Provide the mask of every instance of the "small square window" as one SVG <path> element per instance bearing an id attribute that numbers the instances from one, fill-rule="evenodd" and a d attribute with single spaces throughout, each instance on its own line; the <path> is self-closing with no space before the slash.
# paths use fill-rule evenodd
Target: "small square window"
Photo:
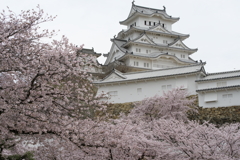
<path id="1" fill-rule="evenodd" d="M 224 94 L 221 96 L 225 99 L 228 98 L 232 98 L 233 96 L 233 94 Z"/>
<path id="2" fill-rule="evenodd" d="M 141 93 L 142 92 L 142 88 L 137 88 L 137 93 Z"/>
<path id="3" fill-rule="evenodd" d="M 166 90 L 166 85 L 162 85 L 162 89 L 165 90 Z"/>
<path id="4" fill-rule="evenodd" d="M 227 98 L 228 97 L 227 94 L 223 94 L 222 96 L 223 98 Z"/>
<path id="5" fill-rule="evenodd" d="M 140 48 L 136 48 L 136 52 L 141 52 L 141 49 Z"/>
<path id="6" fill-rule="evenodd" d="M 181 58 L 185 58 L 185 55 L 181 55 Z"/>
<path id="7" fill-rule="evenodd" d="M 107 93 L 109 94 L 109 95 L 113 97 L 118 95 L 118 92 L 116 91 L 111 91 Z"/>
<path id="8" fill-rule="evenodd" d="M 149 68 L 149 63 L 144 63 L 144 67 L 145 67 Z"/>
<path id="9" fill-rule="evenodd" d="M 172 85 L 167 85 L 167 89 L 170 90 L 172 89 Z"/>
<path id="10" fill-rule="evenodd" d="M 166 44 L 168 43 L 167 40 L 163 40 L 163 43 Z"/>
<path id="11" fill-rule="evenodd" d="M 225 82 L 217 82 L 217 87 L 222 87 L 227 86 L 227 83 Z"/>
<path id="12" fill-rule="evenodd" d="M 138 66 L 138 61 L 134 61 L 134 66 Z"/>

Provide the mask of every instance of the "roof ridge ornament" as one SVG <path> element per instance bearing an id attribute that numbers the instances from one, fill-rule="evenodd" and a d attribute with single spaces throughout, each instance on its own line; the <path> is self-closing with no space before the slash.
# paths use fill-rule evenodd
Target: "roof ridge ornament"
<path id="1" fill-rule="evenodd" d="M 163 9 L 166 13 L 166 8 L 167 7 L 163 6 L 164 9 Z"/>
<path id="2" fill-rule="evenodd" d="M 132 3 L 134 5 L 135 0 L 133 0 Z"/>

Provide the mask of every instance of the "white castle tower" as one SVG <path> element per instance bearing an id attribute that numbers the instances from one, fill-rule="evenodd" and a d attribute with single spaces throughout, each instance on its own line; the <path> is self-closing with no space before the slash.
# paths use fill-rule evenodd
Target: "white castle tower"
<path id="1" fill-rule="evenodd" d="M 180 19 L 173 17 L 166 13 L 166 7 L 162 10 L 144 7 L 135 5 L 133 1 L 132 7 L 128 16 L 125 20 L 119 23 L 127 26 L 127 29 L 119 32 L 117 36 L 112 39 L 112 46 L 106 60 L 105 65 L 108 65 L 116 61 L 122 62 L 124 64 L 128 67 L 127 71 L 131 71 L 152 70 L 170 68 L 190 65 L 197 64 L 197 62 L 191 59 L 190 55 L 197 51 L 197 49 L 192 49 L 186 46 L 183 42 L 189 35 L 176 32 L 172 30 L 172 25 Z"/>
<path id="2" fill-rule="evenodd" d="M 109 53 L 104 55 L 107 57 L 106 61 L 104 65 L 104 69 L 108 74 L 104 79 L 93 82 L 98 88 L 98 92 L 104 92 L 109 94 L 111 103 L 119 103 L 139 101 L 147 97 L 155 96 L 156 94 L 161 95 L 169 90 L 173 88 L 180 87 L 187 90 L 191 95 L 198 95 L 199 99 L 199 105 L 205 107 L 216 107 L 223 106 L 240 105 L 240 102 L 237 97 L 240 96 L 240 92 L 238 90 L 240 87 L 240 71 L 235 71 L 206 74 L 204 67 L 205 63 L 200 60 L 199 62 L 192 59 L 190 56 L 198 50 L 196 49 L 190 49 L 183 41 L 190 36 L 189 35 L 176 32 L 172 30 L 172 25 L 180 19 L 167 14 L 165 6 L 162 10 L 135 5 L 133 1 L 130 12 L 127 18 L 119 23 L 128 27 L 127 29 L 120 31 L 112 40 L 112 45 Z"/>

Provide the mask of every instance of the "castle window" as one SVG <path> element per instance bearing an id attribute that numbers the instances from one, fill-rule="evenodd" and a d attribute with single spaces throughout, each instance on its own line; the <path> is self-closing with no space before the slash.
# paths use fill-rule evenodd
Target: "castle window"
<path id="1" fill-rule="evenodd" d="M 176 46 L 181 47 L 183 48 L 181 44 L 176 44 Z"/>
<path id="2" fill-rule="evenodd" d="M 137 93 L 142 93 L 142 88 L 137 88 Z"/>
<path id="3" fill-rule="evenodd" d="M 141 49 L 140 48 L 136 48 L 136 52 L 141 52 Z"/>
<path id="4" fill-rule="evenodd" d="M 221 96 L 225 99 L 228 98 L 232 98 L 233 96 L 233 94 L 224 94 Z"/>
<path id="5" fill-rule="evenodd" d="M 185 55 L 181 55 L 181 58 L 185 58 Z"/>
<path id="6" fill-rule="evenodd" d="M 151 50 L 146 50 L 146 53 L 151 53 Z"/>
<path id="7" fill-rule="evenodd" d="M 171 90 L 172 89 L 172 85 L 162 85 L 162 90 Z"/>
<path id="8" fill-rule="evenodd" d="M 149 26 L 151 26 L 151 21 L 149 21 Z"/>
<path id="9" fill-rule="evenodd" d="M 134 23 L 130 25 L 130 28 L 134 26 L 136 26 L 136 22 L 134 22 Z"/>
<path id="10" fill-rule="evenodd" d="M 147 21 L 144 21 L 144 24 L 147 25 Z"/>
<path id="11" fill-rule="evenodd" d="M 163 43 L 166 44 L 167 44 L 167 40 L 163 40 Z"/>
<path id="12" fill-rule="evenodd" d="M 170 90 L 172 89 L 172 85 L 167 85 L 167 89 Z"/>
<path id="13" fill-rule="evenodd" d="M 166 90 L 166 85 L 162 85 L 162 90 Z"/>
<path id="14" fill-rule="evenodd" d="M 227 83 L 225 82 L 217 82 L 217 87 L 222 87 L 227 86 Z"/>
<path id="15" fill-rule="evenodd" d="M 217 93 L 213 92 L 214 93 L 209 93 L 205 94 L 204 99 L 205 102 L 210 103 L 208 102 L 213 102 L 217 101 Z"/>
<path id="16" fill-rule="evenodd" d="M 110 91 L 109 93 L 108 91 L 108 95 L 110 95 L 112 97 L 118 96 L 118 91 Z"/>
<path id="17" fill-rule="evenodd" d="M 163 29 L 165 26 L 163 23 L 162 25 Z"/>
<path id="18" fill-rule="evenodd" d="M 134 61 L 134 66 L 138 66 L 139 65 L 138 61 Z"/>
<path id="19" fill-rule="evenodd" d="M 155 27 L 156 23 L 156 22 L 153 22 Z"/>
<path id="20" fill-rule="evenodd" d="M 149 68 L 149 63 L 144 63 L 144 67 Z"/>

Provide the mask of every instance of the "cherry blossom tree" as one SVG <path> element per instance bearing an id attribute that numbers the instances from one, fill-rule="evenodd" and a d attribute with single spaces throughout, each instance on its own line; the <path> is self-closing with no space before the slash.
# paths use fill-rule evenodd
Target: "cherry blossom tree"
<path id="1" fill-rule="evenodd" d="M 187 112 L 197 112 L 197 108 L 195 104 L 195 99 L 193 98 L 188 98 L 189 95 L 188 92 L 180 87 L 181 88 L 176 88 L 169 91 L 163 93 L 163 96 L 155 95 L 154 97 L 150 97 L 145 99 L 140 102 L 136 103 L 137 107 L 133 110 L 131 114 L 135 115 L 136 114 L 146 119 L 146 120 L 150 120 L 162 118 L 166 119 L 173 118 L 180 120 L 187 120 Z"/>
<path id="2" fill-rule="evenodd" d="M 60 135 L 64 127 L 73 124 L 75 119 L 95 118 L 98 111 L 104 110 L 105 105 L 105 101 L 98 101 L 98 99 L 102 99 L 105 95 L 96 95 L 96 90 L 91 82 L 91 77 L 84 68 L 86 65 L 90 67 L 96 65 L 93 57 L 81 54 L 77 54 L 77 50 L 82 49 L 68 42 L 67 38 L 63 36 L 61 40 L 53 40 L 50 44 L 43 41 L 51 38 L 55 35 L 55 31 L 51 31 L 46 30 L 40 31 L 40 24 L 51 21 L 56 17 L 49 16 L 44 14 L 38 5 L 37 10 L 22 11 L 18 16 L 9 9 L 1 13 L 0 18 L 0 109 L 0 137 L 2 144 L 1 152 L 3 147 L 11 147 L 12 145 L 7 145 L 6 140 L 12 139 L 8 136 L 21 133 L 24 134 L 33 134 L 52 133 Z"/>
<path id="3" fill-rule="evenodd" d="M 38 150 L 35 155 L 40 160 L 43 153 L 49 157 L 57 159 L 143 159 L 202 159 L 237 160 L 240 156 L 239 145 L 240 147 L 240 135 L 239 124 L 232 124 L 223 126 L 218 128 L 214 125 L 209 123 L 201 124 L 195 121 L 186 120 L 186 115 L 180 110 L 172 109 L 176 112 L 181 112 L 182 118 L 177 117 L 172 114 L 171 116 L 159 115 L 152 118 L 148 118 L 148 105 L 143 106 L 139 105 L 134 108 L 129 115 L 123 115 L 118 119 L 98 122 L 90 119 L 79 120 L 74 126 L 66 126 L 61 136 L 53 138 L 55 142 L 49 142 L 41 147 L 38 147 Z M 151 100 L 159 103 L 159 99 L 172 99 L 172 107 L 175 108 L 184 106 L 178 106 L 182 99 L 185 105 L 186 97 L 179 95 L 186 95 L 184 90 L 176 89 L 167 93 L 165 93 L 163 97 L 156 96 Z M 44 135 L 45 138 L 51 135 Z M 170 115 L 167 111 L 166 115 Z M 150 100 L 146 99 L 143 102 Z"/>

